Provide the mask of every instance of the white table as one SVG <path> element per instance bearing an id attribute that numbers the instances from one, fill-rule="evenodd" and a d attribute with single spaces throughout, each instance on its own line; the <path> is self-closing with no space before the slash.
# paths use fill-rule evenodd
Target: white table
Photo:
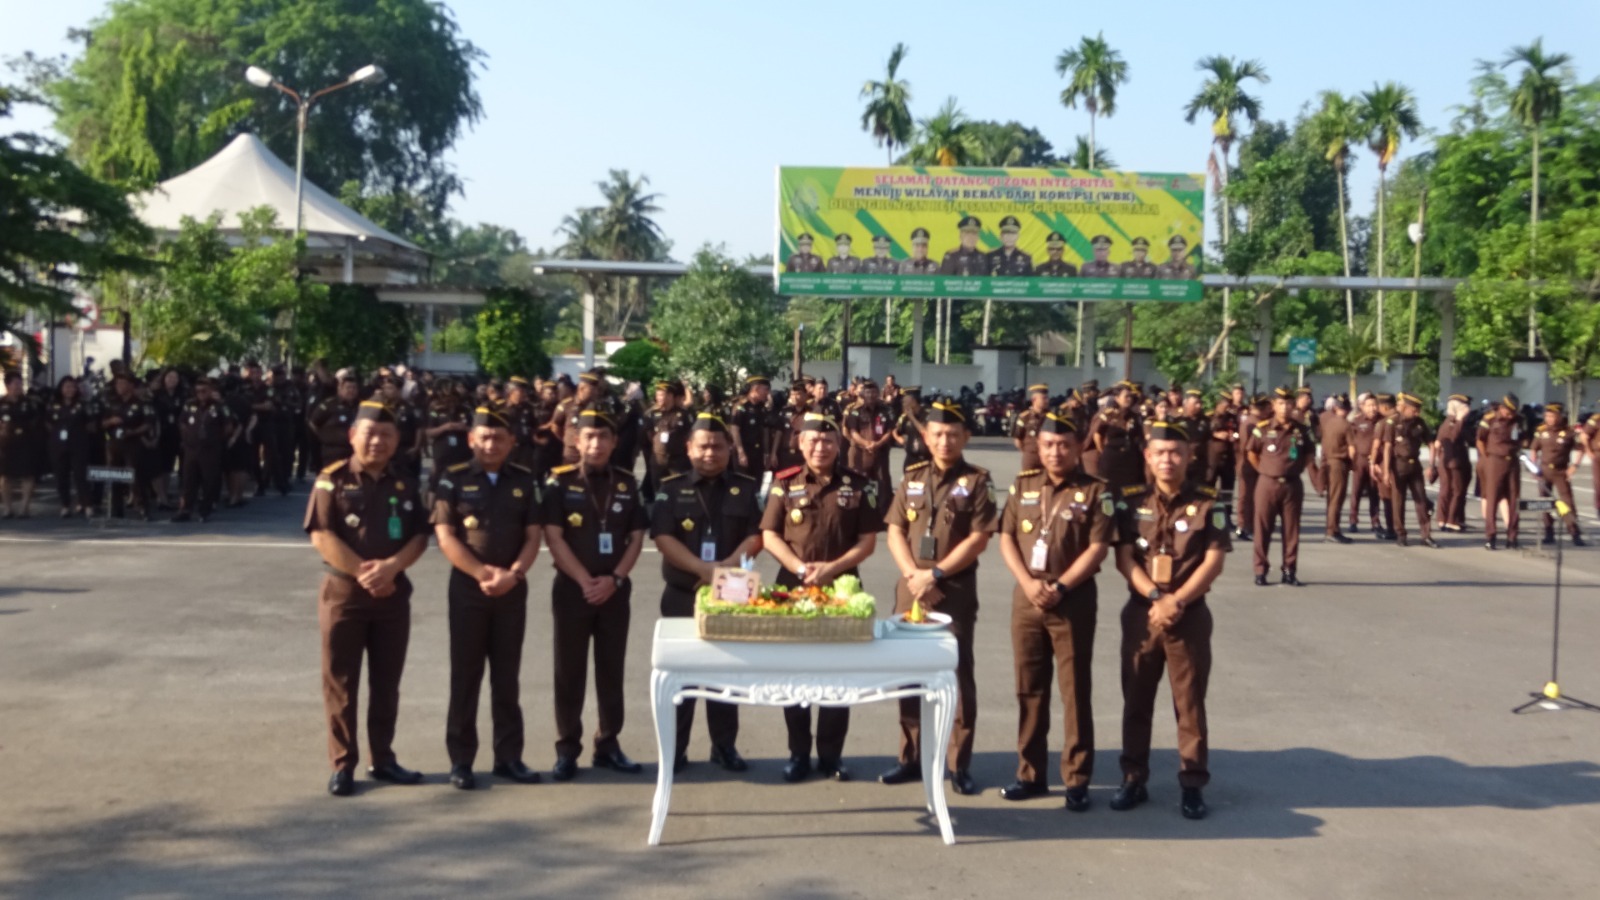
<path id="1" fill-rule="evenodd" d="M 912 634 L 878 623 L 880 639 L 858 643 L 784 643 L 709 641 L 700 639 L 693 618 L 664 618 L 657 621 L 652 650 L 652 692 L 660 765 L 648 845 L 659 845 L 671 798 L 676 738 L 675 707 L 687 697 L 762 706 L 845 706 L 910 697 L 921 698 L 924 727 L 921 758 L 926 807 L 936 815 L 945 845 L 955 842 L 945 797 L 943 776 L 958 694 L 954 671 L 957 664 L 956 640 L 946 632 Z"/>

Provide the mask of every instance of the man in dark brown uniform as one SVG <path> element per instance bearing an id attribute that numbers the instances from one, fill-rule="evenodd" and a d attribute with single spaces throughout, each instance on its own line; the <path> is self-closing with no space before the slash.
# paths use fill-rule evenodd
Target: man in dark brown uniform
<path id="1" fill-rule="evenodd" d="M 1435 436 L 1431 464 L 1436 469 L 1439 487 L 1437 521 L 1441 530 L 1459 532 L 1465 531 L 1465 506 L 1470 475 L 1469 433 L 1464 426 L 1466 414 L 1470 411 L 1470 398 L 1461 394 L 1453 394 L 1448 398 L 1446 413 Z"/>
<path id="2" fill-rule="evenodd" d="M 889 470 L 890 447 L 893 441 L 893 412 L 879 400 L 877 384 L 869 380 L 860 384 L 860 400 L 848 408 L 844 415 L 843 426 L 844 435 L 849 442 L 848 466 L 876 480 L 880 496 L 887 497 L 893 487 Z"/>
<path id="3" fill-rule="evenodd" d="M 580 375 L 573 395 L 558 403 L 553 412 L 550 424 L 553 432 L 562 445 L 561 462 L 566 465 L 577 465 L 582 455 L 578 448 L 578 439 L 581 432 L 579 415 L 582 411 L 599 403 L 604 399 L 603 378 L 600 370 L 594 369 Z"/>
<path id="4" fill-rule="evenodd" d="M 1513 394 L 1506 394 L 1499 405 L 1484 415 L 1479 424 L 1476 440 L 1482 489 L 1486 505 L 1485 520 L 1485 547 L 1492 551 L 1497 549 L 1497 529 L 1500 502 L 1507 502 L 1507 548 L 1518 548 L 1520 485 L 1521 468 L 1518 457 L 1522 442 L 1518 397 Z"/>
<path id="5" fill-rule="evenodd" d="M 508 461 L 527 469 L 537 475 L 537 449 L 533 439 L 539 425 L 538 412 L 532 400 L 532 387 L 523 376 L 512 376 L 507 383 L 507 399 L 503 405 L 502 414 L 511 427 L 514 445 Z"/>
<path id="6" fill-rule="evenodd" d="M 1432 442 L 1432 435 L 1420 415 L 1422 401 L 1414 395 L 1402 392 L 1398 395 L 1399 407 L 1398 419 L 1389 430 L 1389 439 L 1379 448 L 1382 454 L 1380 468 L 1388 485 L 1394 512 L 1393 526 L 1396 533 L 1396 543 L 1402 547 L 1409 546 L 1405 522 L 1407 494 L 1411 497 L 1416 508 L 1423 545 L 1432 548 L 1439 547 L 1431 538 L 1429 501 L 1427 495 L 1424 471 L 1420 458 L 1422 450 Z"/>
<path id="7" fill-rule="evenodd" d="M 1239 412 L 1234 407 L 1231 398 L 1225 395 L 1219 399 L 1209 421 L 1208 428 L 1206 485 L 1219 489 L 1219 493 L 1231 496 L 1234 490 L 1237 472 L 1235 450 L 1239 437 Z"/>
<path id="8" fill-rule="evenodd" d="M 434 487 L 431 521 L 442 552 L 452 565 L 447 593 L 451 675 L 445 744 L 451 761 L 450 781 L 458 789 L 469 790 L 477 787 L 472 765 L 478 749 L 477 714 L 486 661 L 489 671 L 493 728 L 494 774 L 522 784 L 538 783 L 541 777 L 523 764 L 524 722 L 519 699 L 521 659 L 527 620 L 527 574 L 537 557 L 542 537 L 539 487 L 531 469 L 508 460 L 517 445 L 511 422 L 499 411 L 483 406 L 475 409 L 468 441 L 474 459 L 448 467 Z"/>
<path id="9" fill-rule="evenodd" d="M 1049 411 L 1049 386 L 1042 383 L 1028 386 L 1030 406 L 1019 413 L 1013 425 L 1011 435 L 1014 444 L 1021 453 L 1021 469 L 1037 469 L 1041 465 L 1037 448 L 1037 437 L 1040 427 Z"/>
<path id="10" fill-rule="evenodd" d="M 1065 735 L 1060 764 L 1068 809 L 1081 812 L 1089 808 L 1088 786 L 1093 770 L 1092 656 L 1098 609 L 1095 577 L 1112 541 L 1115 498 L 1103 481 L 1081 468 L 1081 442 L 1073 423 L 1052 413 L 1042 424 L 1038 439 L 1042 468 L 1022 470 L 1010 488 L 1000 527 L 1000 552 L 1017 585 L 1012 593 L 1011 630 L 1019 711 L 1017 781 L 1000 791 L 1004 800 L 1021 800 L 1046 794 L 1052 673 L 1059 684 Z"/>
<path id="11" fill-rule="evenodd" d="M 771 465 L 776 433 L 774 426 L 775 414 L 771 404 L 771 380 L 766 376 L 757 375 L 746 378 L 744 399 L 734 407 L 730 430 L 734 433 L 738 468 L 746 474 L 758 478 Z"/>
<path id="12" fill-rule="evenodd" d="M 1377 540 L 1388 540 L 1386 528 L 1380 519 L 1379 490 L 1372 468 L 1369 464 L 1376 439 L 1378 426 L 1383 418 L 1379 416 L 1376 396 L 1370 393 L 1361 397 L 1358 411 L 1351 418 L 1350 441 L 1353 453 L 1351 497 L 1349 515 L 1349 532 L 1359 532 L 1360 507 L 1363 500 L 1367 501 L 1369 524 Z"/>
<path id="13" fill-rule="evenodd" d="M 688 432 L 695 418 L 684 406 L 685 387 L 679 382 L 663 381 L 656 385 L 656 404 L 645 416 L 645 435 L 650 449 L 646 457 L 646 481 L 644 487 L 653 496 L 654 489 L 667 475 L 685 471 L 689 468 L 687 453 Z"/>
<path id="14" fill-rule="evenodd" d="M 1324 481 L 1327 491 L 1325 526 L 1325 539 L 1342 544 L 1352 543 L 1340 528 L 1349 481 L 1354 451 L 1351 440 L 1351 424 L 1349 420 L 1351 405 L 1347 395 L 1335 396 L 1333 408 L 1322 413 L 1320 430 L 1322 442 L 1324 466 Z"/>
<path id="15" fill-rule="evenodd" d="M 1249 529 L 1253 528 L 1255 512 L 1255 496 L 1259 481 L 1259 473 L 1252 462 L 1248 451 L 1254 426 L 1270 418 L 1270 400 L 1263 394 L 1256 394 L 1240 413 L 1237 448 L 1238 479 L 1235 493 L 1236 507 L 1234 538 L 1245 541 L 1254 540 Z"/>
<path id="16" fill-rule="evenodd" d="M 921 387 L 913 385 L 901 390 L 902 410 L 894 428 L 894 440 L 903 450 L 903 472 L 912 466 L 930 459 L 925 432 L 925 414 L 921 402 Z"/>
<path id="17" fill-rule="evenodd" d="M 842 575 L 858 575 L 858 566 L 875 551 L 877 533 L 883 529 L 883 510 L 877 480 L 839 465 L 840 439 L 838 423 L 823 414 L 808 411 L 799 426 L 799 449 L 805 464 L 776 472 L 761 522 L 764 547 L 782 566 L 775 582 L 782 586 L 829 585 Z M 815 742 L 818 759 L 817 770 L 825 776 L 845 782 L 850 776 L 841 759 L 849 722 L 849 707 L 822 706 L 818 709 Z M 812 772 L 811 755 L 813 736 L 810 711 L 797 705 L 784 709 L 790 756 L 782 774 L 786 783 L 804 780 Z"/>
<path id="18" fill-rule="evenodd" d="M 1187 240 L 1181 235 L 1175 235 L 1168 240 L 1169 258 L 1167 262 L 1159 265 L 1157 277 L 1166 280 L 1193 280 L 1196 276 L 1195 268 L 1187 261 Z"/>
<path id="19" fill-rule="evenodd" d="M 789 273 L 817 273 L 826 270 L 822 258 L 812 252 L 814 239 L 810 233 L 802 233 L 796 239 L 796 253 L 791 255 L 788 259 L 784 270 Z"/>
<path id="20" fill-rule="evenodd" d="M 1036 267 L 1033 273 L 1040 277 L 1072 278 L 1077 276 L 1078 270 L 1076 266 L 1063 260 L 1066 243 L 1064 236 L 1057 232 L 1051 232 L 1046 239 L 1047 260 Z"/>
<path id="21" fill-rule="evenodd" d="M 124 498 L 130 496 L 135 516 L 148 521 L 153 510 L 154 500 L 151 494 L 151 448 L 155 446 L 159 422 L 155 407 L 139 394 L 137 381 L 131 373 L 123 370 L 113 380 L 113 394 L 103 405 L 102 429 L 106 438 L 106 461 L 109 466 L 131 468 L 135 474 L 132 485 L 113 485 L 113 515 L 122 516 Z"/>
<path id="22" fill-rule="evenodd" d="M 1206 484 L 1208 472 L 1207 453 L 1208 446 L 1211 442 L 1209 432 L 1209 418 L 1205 415 L 1203 403 L 1204 396 L 1201 390 L 1192 388 L 1183 392 L 1178 416 L 1193 445 L 1189 471 L 1186 478 L 1196 484 Z"/>
<path id="23" fill-rule="evenodd" d="M 631 582 L 628 577 L 642 550 L 647 521 L 634 475 L 608 464 L 616 442 L 615 423 L 605 411 L 591 406 L 578 412 L 574 429 L 580 462 L 553 468 L 542 493 L 545 536 L 557 572 L 552 588 L 555 714 L 558 736 L 552 777 L 564 781 L 577 775 L 589 654 L 593 644 L 598 725 L 594 738 L 593 765 L 628 774 L 640 773 L 643 767 L 625 755 L 617 742 L 624 718 L 623 684 L 630 615 Z"/>
<path id="24" fill-rule="evenodd" d="M 1313 489 L 1320 495 L 1326 495 L 1326 485 L 1324 477 L 1323 464 L 1318 460 L 1315 449 L 1320 447 L 1322 441 L 1320 429 L 1321 423 L 1320 417 L 1313 408 L 1314 396 L 1311 388 L 1302 386 L 1296 389 L 1291 417 L 1305 426 L 1312 438 L 1314 446 L 1314 451 L 1306 466 Z"/>
<path id="25" fill-rule="evenodd" d="M 1379 419 L 1374 428 L 1371 455 L 1367 462 L 1379 495 L 1382 512 L 1380 522 L 1381 530 L 1376 534 L 1380 540 L 1393 540 L 1397 538 L 1392 491 L 1392 481 L 1388 472 L 1381 464 L 1385 447 L 1394 440 L 1394 431 L 1400 422 L 1395 395 L 1380 393 L 1376 397 Z"/>
<path id="26" fill-rule="evenodd" d="M 938 270 L 940 274 L 962 276 L 986 276 L 990 274 L 989 258 L 977 245 L 982 227 L 981 221 L 977 217 L 968 215 L 961 218 L 958 223 L 960 244 L 957 248 L 946 253 Z"/>
<path id="27" fill-rule="evenodd" d="M 467 444 L 467 434 L 470 430 L 471 408 L 464 404 L 460 395 L 453 384 L 445 384 L 427 411 L 424 434 L 431 444 L 432 466 L 429 482 L 437 482 L 449 467 L 471 459 L 471 451 Z"/>
<path id="28" fill-rule="evenodd" d="M 1209 780 L 1205 700 L 1211 666 L 1212 617 L 1204 600 L 1211 585 L 1222 571 L 1225 554 L 1231 551 L 1225 516 L 1212 489 L 1184 482 L 1190 444 L 1182 429 L 1163 423 L 1153 429 L 1146 454 L 1154 485 L 1125 487 L 1117 505 L 1118 521 L 1117 568 L 1129 582 L 1129 600 L 1122 612 L 1122 684 L 1124 703 L 1121 765 L 1123 781 L 1110 803 L 1112 810 L 1125 811 L 1146 801 L 1153 712 L 1164 666 L 1169 667 L 1169 680 L 1177 722 L 1182 815 L 1195 820 L 1207 815 L 1202 790 Z"/>
<path id="29" fill-rule="evenodd" d="M 320 449 L 320 458 L 324 465 L 346 459 L 352 454 L 348 434 L 358 410 L 360 384 L 354 377 L 345 376 L 338 379 L 335 394 L 314 405 L 307 419 L 309 429 L 317 441 Z M 403 443 L 396 453 L 403 453 L 405 449 Z"/>
<path id="30" fill-rule="evenodd" d="M 428 515 L 414 479 L 395 472 L 389 465 L 399 443 L 393 412 L 377 401 L 362 402 L 348 434 L 353 456 L 324 468 L 315 481 L 303 525 L 323 560 L 325 571 L 319 593 L 324 702 L 329 730 L 329 750 L 333 771 L 327 790 L 337 797 L 354 793 L 353 771 L 359 759 L 356 722 L 362 658 L 367 658 L 369 773 L 373 778 L 397 784 L 419 784 L 422 774 L 399 766 L 392 748 L 399 702 L 399 688 L 409 641 L 411 584 L 404 572 L 424 553 L 428 538 Z"/>
<path id="31" fill-rule="evenodd" d="M 196 380 L 193 397 L 184 404 L 177 421 L 182 459 L 182 493 L 179 510 L 172 518 L 172 522 L 187 522 L 196 514 L 201 522 L 206 521 L 222 498 L 222 475 L 223 449 L 226 441 L 239 427 L 230 408 L 217 397 L 215 381 L 207 376 Z"/>
<path id="32" fill-rule="evenodd" d="M 1032 257 L 1017 247 L 1020 230 L 1020 223 L 1016 216 L 1008 215 L 1001 219 L 999 226 L 1003 246 L 987 253 L 990 274 L 994 276 L 1025 277 L 1034 275 L 1034 267 Z"/>
<path id="33" fill-rule="evenodd" d="M 1250 462 L 1259 473 L 1254 502 L 1254 559 L 1255 585 L 1267 585 L 1266 575 L 1270 568 L 1270 545 L 1277 521 L 1281 518 L 1284 532 L 1281 583 L 1298 587 L 1297 570 L 1300 521 L 1304 498 L 1304 487 L 1301 476 L 1315 449 L 1309 430 L 1289 415 L 1293 396 L 1285 386 L 1275 390 L 1272 418 L 1253 427 L 1248 451 Z"/>
<path id="34" fill-rule="evenodd" d="M 1088 278 L 1118 278 L 1118 265 L 1109 261 L 1109 255 L 1112 245 L 1111 237 L 1102 234 L 1093 236 L 1091 242 L 1092 258 L 1084 263 L 1080 270 L 1081 277 Z"/>
<path id="35" fill-rule="evenodd" d="M 1581 434 L 1566 421 L 1564 404 L 1556 402 L 1545 403 L 1543 423 L 1535 429 L 1530 448 L 1541 469 L 1538 481 L 1539 497 L 1546 498 L 1555 495 L 1566 511 L 1558 510 L 1575 546 L 1585 546 L 1579 526 L 1570 475 L 1573 451 L 1578 445 Z M 1542 514 L 1543 532 L 1542 545 L 1554 544 L 1553 518 L 1548 511 Z"/>
<path id="36" fill-rule="evenodd" d="M 722 419 L 704 411 L 696 416 L 691 428 L 687 452 L 692 470 L 666 476 L 656 493 L 649 532 L 662 556 L 664 586 L 659 608 L 663 617 L 694 617 L 696 590 L 711 582 L 716 567 L 739 567 L 747 557 L 752 559 L 761 551 L 759 480 L 730 467 L 732 440 Z M 711 740 L 711 761 L 728 771 L 742 772 L 748 767 L 736 748 L 739 723 L 738 707 L 734 704 L 707 700 L 706 718 Z M 696 702 L 690 697 L 678 704 L 674 771 L 680 771 L 688 762 L 687 752 Z"/>
<path id="37" fill-rule="evenodd" d="M 1125 279 L 1154 279 L 1159 277 L 1158 267 L 1148 260 L 1149 241 L 1146 237 L 1134 237 L 1131 243 L 1132 259 L 1118 266 L 1118 277 Z"/>
<path id="38" fill-rule="evenodd" d="M 927 412 L 927 437 L 932 460 L 909 468 L 886 514 L 888 546 L 902 577 L 896 584 L 896 613 L 910 612 L 915 600 L 923 608 L 951 616 L 950 630 L 958 645 L 957 683 L 959 695 L 947 761 L 952 785 L 958 794 L 971 795 L 979 791 L 970 768 L 978 709 L 974 667 L 973 640 L 979 604 L 977 585 L 978 560 L 999 520 L 988 470 L 966 462 L 962 454 L 970 435 L 966 412 L 949 400 L 935 400 Z M 880 776 L 881 783 L 892 784 L 921 780 L 921 699 L 905 698 L 900 701 L 901 740 L 897 764 Z"/>
<path id="39" fill-rule="evenodd" d="M 1143 429 L 1138 416 L 1133 410 L 1133 390 L 1126 381 L 1113 387 L 1113 402 L 1095 417 L 1090 428 L 1090 439 L 1098 456 L 1099 476 L 1115 488 L 1144 482 L 1143 443 Z"/>

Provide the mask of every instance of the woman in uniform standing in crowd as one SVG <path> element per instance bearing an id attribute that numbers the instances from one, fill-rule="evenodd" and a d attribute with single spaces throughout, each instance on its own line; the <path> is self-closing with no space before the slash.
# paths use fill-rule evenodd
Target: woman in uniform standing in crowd
<path id="1" fill-rule="evenodd" d="M 39 459 L 38 442 L 40 435 L 40 411 L 35 400 L 26 394 L 21 376 L 14 372 L 4 374 L 4 389 L 0 396 L 0 519 L 13 519 L 12 496 L 13 487 L 20 491 L 21 507 L 20 518 L 29 518 Z"/>
<path id="2" fill-rule="evenodd" d="M 159 424 L 155 454 L 153 488 L 156 506 L 160 509 L 170 509 L 169 494 L 170 477 L 180 458 L 179 416 L 187 399 L 187 390 L 177 369 L 167 368 L 151 393 Z"/>
<path id="3" fill-rule="evenodd" d="M 99 412 L 94 401 L 85 397 L 77 379 L 69 375 L 61 378 L 46 411 L 50 462 L 61 507 L 60 517 L 65 518 L 75 514 L 89 517 L 92 497 L 87 478 L 87 472 L 98 431 Z"/>

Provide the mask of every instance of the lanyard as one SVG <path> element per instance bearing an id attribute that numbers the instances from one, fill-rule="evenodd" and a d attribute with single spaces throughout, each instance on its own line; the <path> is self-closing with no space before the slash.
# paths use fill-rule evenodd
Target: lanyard
<path id="1" fill-rule="evenodd" d="M 1061 503 L 1057 495 L 1057 489 L 1054 485 L 1050 485 L 1047 479 L 1047 486 L 1050 491 L 1050 501 L 1046 510 L 1046 517 L 1043 522 L 1040 531 L 1040 540 L 1046 540 L 1050 534 L 1057 516 L 1061 510 Z M 1069 486 L 1064 480 L 1061 485 L 1060 496 L 1065 498 Z"/>
<path id="2" fill-rule="evenodd" d="M 596 505 L 596 513 L 599 520 L 599 530 L 602 534 L 608 530 L 606 526 L 611 502 L 615 494 L 614 490 L 607 493 L 604 500 L 595 504 L 598 493 L 591 490 L 590 495 L 591 503 Z M 609 472 L 605 472 L 607 485 L 609 486 Z"/>

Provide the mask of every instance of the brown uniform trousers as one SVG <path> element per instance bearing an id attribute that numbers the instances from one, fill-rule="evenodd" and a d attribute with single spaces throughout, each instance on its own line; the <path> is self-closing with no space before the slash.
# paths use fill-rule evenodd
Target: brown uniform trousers
<path id="1" fill-rule="evenodd" d="M 1340 520 L 1348 488 L 1351 469 L 1350 461 L 1344 457 L 1327 458 L 1325 473 L 1327 492 L 1326 523 L 1326 535 L 1331 536 L 1340 531 Z"/>
<path id="2" fill-rule="evenodd" d="M 1390 473 L 1389 493 L 1394 511 L 1392 521 L 1397 539 L 1407 538 L 1406 519 L 1406 502 L 1408 493 L 1416 509 L 1420 531 L 1424 541 L 1431 538 L 1430 515 L 1430 502 L 1427 495 L 1424 471 L 1419 467 L 1405 474 Z"/>
<path id="3" fill-rule="evenodd" d="M 623 687 L 627 640 L 631 615 L 631 581 L 623 585 L 603 604 L 596 606 L 586 602 L 579 584 L 558 570 L 552 585 L 554 680 L 554 709 L 557 734 L 556 755 L 576 758 L 580 753 L 583 729 L 582 714 L 586 695 L 589 646 L 593 645 L 598 722 L 593 738 L 593 749 L 596 755 L 616 752 L 624 718 Z"/>
<path id="4" fill-rule="evenodd" d="M 1077 587 L 1051 610 L 1041 610 L 1028 600 L 1020 586 L 1014 588 L 1011 632 L 1014 652 L 1019 708 L 1019 782 L 1045 783 L 1051 712 L 1050 674 L 1053 663 L 1064 710 L 1065 743 L 1060 762 L 1061 779 L 1067 788 L 1088 786 L 1093 772 L 1094 724 L 1092 710 L 1092 662 L 1098 610 L 1096 585 L 1092 578 Z"/>
<path id="5" fill-rule="evenodd" d="M 1518 540 L 1520 520 L 1518 505 L 1520 501 L 1520 464 L 1513 458 L 1487 456 L 1480 459 L 1479 470 L 1483 495 L 1486 502 L 1485 525 L 1485 539 L 1492 542 L 1496 537 L 1499 518 L 1498 506 L 1501 500 L 1508 502 L 1507 539 L 1513 541 Z"/>
<path id="6" fill-rule="evenodd" d="M 739 726 L 738 704 L 706 700 L 706 722 L 713 747 L 731 747 L 736 744 Z M 665 586 L 661 601 L 661 617 L 690 618 L 694 616 L 695 598 L 693 592 L 676 588 L 669 584 Z M 684 758 L 687 752 L 697 703 L 692 697 L 683 699 L 676 711 L 676 759 Z"/>
<path id="7" fill-rule="evenodd" d="M 411 582 L 402 574 L 396 578 L 394 595 L 376 599 L 350 577 L 330 572 L 324 575 L 319 592 L 319 620 L 322 642 L 324 706 L 329 728 L 329 756 L 334 770 L 353 769 L 359 760 L 356 720 L 363 654 L 367 659 L 370 682 L 368 690 L 367 731 L 370 767 L 378 767 L 397 761 L 392 748 L 396 727 L 400 684 L 409 643 Z"/>
<path id="8" fill-rule="evenodd" d="M 527 585 L 525 581 L 503 595 L 491 598 L 482 592 L 474 578 L 452 567 L 448 590 L 448 619 L 451 659 L 451 684 L 446 729 L 446 746 L 452 765 L 472 765 L 479 746 L 477 724 L 480 693 L 486 666 L 490 676 L 494 758 L 497 764 L 521 762 L 525 731 L 520 701 L 519 678 L 527 616 Z"/>
<path id="9" fill-rule="evenodd" d="M 1153 635 L 1148 626 L 1149 602 L 1143 598 L 1131 597 L 1122 610 L 1122 687 L 1125 702 L 1122 733 L 1123 749 L 1120 761 L 1124 782 L 1147 782 L 1154 706 L 1164 667 L 1169 681 L 1176 716 L 1180 762 L 1179 782 L 1182 787 L 1203 788 L 1209 781 L 1207 727 L 1204 704 L 1212 662 L 1210 641 L 1214 621 L 1204 598 L 1191 603 L 1175 626 Z"/>
<path id="10" fill-rule="evenodd" d="M 1284 542 L 1282 568 L 1291 570 L 1297 567 L 1301 515 L 1304 502 L 1304 485 L 1298 473 L 1280 478 L 1259 475 L 1254 500 L 1254 542 L 1253 565 L 1256 574 L 1266 574 L 1270 569 L 1270 547 L 1277 520 L 1281 516 L 1283 522 Z"/>
<path id="11" fill-rule="evenodd" d="M 1441 526 L 1447 524 L 1458 526 L 1464 525 L 1465 507 L 1467 492 L 1467 468 L 1456 463 L 1448 463 L 1439 467 L 1438 504 L 1438 522 Z"/>
<path id="12" fill-rule="evenodd" d="M 1569 472 L 1546 466 L 1543 470 L 1543 477 L 1539 480 L 1538 489 L 1540 498 L 1549 498 L 1553 493 L 1568 507 L 1569 511 L 1563 518 L 1568 533 L 1574 537 L 1581 536 L 1577 515 L 1575 501 Z M 1551 513 L 1545 511 L 1542 515 L 1544 537 L 1549 540 L 1554 534 L 1553 526 L 1554 518 Z"/>
<path id="13" fill-rule="evenodd" d="M 849 727 L 850 707 L 817 706 L 815 735 L 813 735 L 811 711 L 807 707 L 795 705 L 782 708 L 787 729 L 788 747 L 791 756 L 809 759 L 814 740 L 817 758 L 834 763 L 841 759 Z M 800 587 L 800 579 L 784 569 L 775 580 L 782 587 Z M 839 574 L 860 576 L 856 569 Z"/>
<path id="14" fill-rule="evenodd" d="M 973 751 L 975 728 L 978 711 L 973 643 L 978 608 L 977 567 L 970 567 L 941 581 L 938 587 L 943 596 L 936 611 L 952 616 L 948 631 L 957 640 L 958 658 L 956 673 L 958 697 L 946 768 L 954 772 L 969 769 Z M 901 764 L 919 764 L 921 741 L 921 698 L 904 698 L 899 701 L 901 738 L 898 760 Z M 903 578 L 897 581 L 895 613 L 903 613 L 911 611 L 912 598 Z"/>

